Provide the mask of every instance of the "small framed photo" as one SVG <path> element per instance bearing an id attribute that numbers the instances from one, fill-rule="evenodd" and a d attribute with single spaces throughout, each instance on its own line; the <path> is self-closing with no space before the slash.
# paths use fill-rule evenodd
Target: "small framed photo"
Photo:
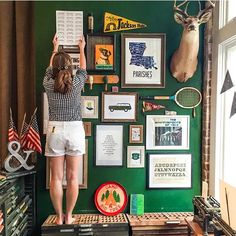
<path id="1" fill-rule="evenodd" d="M 114 50 L 113 45 L 109 44 L 96 44 L 95 47 L 95 69 L 98 70 L 113 70 L 114 64 L 114 54 L 113 56 Z"/>
<path id="2" fill-rule="evenodd" d="M 81 96 L 82 112 L 82 118 L 90 118 L 97 119 L 98 117 L 98 96 Z"/>
<path id="3" fill-rule="evenodd" d="M 145 161 L 144 159 L 145 153 L 144 155 L 145 150 L 144 146 L 127 146 L 127 168 L 143 168 L 144 166 Z"/>
<path id="4" fill-rule="evenodd" d="M 135 122 L 137 119 L 137 111 L 138 97 L 138 93 L 134 92 L 120 92 L 116 93 L 112 92 L 103 92 L 102 95 L 102 118 L 101 118 L 103 122 Z"/>
<path id="5" fill-rule="evenodd" d="M 191 154 L 149 154 L 149 167 L 148 174 L 149 184 L 149 188 L 191 188 L 192 184 L 192 161 Z"/>
<path id="6" fill-rule="evenodd" d="M 122 166 L 123 164 L 123 125 L 97 125 L 96 128 L 96 160 L 95 162 L 96 166 Z"/>
<path id="7" fill-rule="evenodd" d="M 122 33 L 121 36 L 121 88 L 161 88 L 165 87 L 165 55 L 166 35 L 157 33 Z"/>
<path id="8" fill-rule="evenodd" d="M 73 76 L 75 75 L 77 70 L 80 66 L 80 54 L 79 49 L 77 45 L 60 45 L 59 47 L 59 51 L 63 51 L 67 53 L 71 58 L 72 64 L 72 72 Z"/>
<path id="9" fill-rule="evenodd" d="M 143 143 L 143 125 L 130 125 L 129 128 L 129 143 Z"/>
<path id="10" fill-rule="evenodd" d="M 72 69 L 73 77 L 76 73 L 76 72 L 80 66 L 80 56 L 79 52 L 75 53 L 72 53 L 70 52 L 68 53 L 71 58 L 72 62 Z"/>
<path id="11" fill-rule="evenodd" d="M 80 157 L 79 162 L 79 170 L 78 174 L 79 182 L 79 188 L 82 189 L 87 189 L 88 185 L 88 141 L 86 138 L 86 144 L 85 142 L 86 147 L 86 149 L 85 147 L 86 153 L 82 156 L 84 157 Z M 49 189 L 50 187 L 50 177 L 51 179 L 50 170 L 49 157 L 47 157 L 46 166 L 46 188 Z M 67 187 L 66 174 L 66 166 L 64 166 L 63 183 L 63 188 L 65 188 Z"/>
<path id="12" fill-rule="evenodd" d="M 92 135 L 92 126 L 91 122 L 83 122 L 83 124 L 85 132 L 85 136 L 89 137 L 90 136 Z"/>
<path id="13" fill-rule="evenodd" d="M 163 149 L 172 150 L 181 149 L 185 150 L 189 149 L 190 118 L 186 115 L 175 115 L 177 116 L 171 115 L 172 116 L 164 115 L 146 115 L 146 150 L 159 150 Z"/>
<path id="14" fill-rule="evenodd" d="M 116 44 L 116 37 L 115 35 L 103 34 L 88 34 L 87 37 L 86 44 L 87 66 L 87 70 L 90 71 L 115 71 L 115 66 L 116 50 L 115 52 Z"/>

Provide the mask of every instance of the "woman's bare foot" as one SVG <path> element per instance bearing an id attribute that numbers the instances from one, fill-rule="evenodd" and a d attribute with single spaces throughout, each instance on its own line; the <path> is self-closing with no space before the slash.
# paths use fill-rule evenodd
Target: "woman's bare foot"
<path id="1" fill-rule="evenodd" d="M 62 225 L 64 222 L 64 215 L 57 215 L 56 224 L 58 225 Z"/>
<path id="2" fill-rule="evenodd" d="M 75 219 L 72 215 L 66 215 L 65 218 L 65 224 L 73 224 L 73 223 Z"/>

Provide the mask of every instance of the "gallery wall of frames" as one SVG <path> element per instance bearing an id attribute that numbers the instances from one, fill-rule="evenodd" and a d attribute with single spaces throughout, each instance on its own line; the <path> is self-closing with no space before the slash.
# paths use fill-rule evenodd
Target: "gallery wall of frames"
<path id="1" fill-rule="evenodd" d="M 88 79 L 82 92 L 83 118 L 86 135 L 86 153 L 82 162 L 79 175 L 80 181 L 80 195 L 74 211 L 80 213 L 98 213 L 94 204 L 94 193 L 101 184 L 108 181 L 115 181 L 121 184 L 126 190 L 128 195 L 133 194 L 144 194 L 144 212 L 173 211 L 192 211 L 192 196 L 200 194 L 201 182 L 201 104 L 193 108 L 184 108 L 181 101 L 177 100 L 178 94 L 183 93 L 185 87 L 191 88 L 189 92 L 201 91 L 203 62 L 203 27 L 200 28 L 200 46 L 198 67 L 193 77 L 184 83 L 180 83 L 170 74 L 170 59 L 174 51 L 178 47 L 183 28 L 174 21 L 173 10 L 173 3 L 169 1 L 127 1 L 103 1 L 45 2 L 37 1 L 35 5 L 36 74 L 37 78 L 37 101 L 40 113 L 40 122 L 42 130 L 43 144 L 45 143 L 45 129 L 48 118 L 46 100 L 42 84 L 43 77 L 52 51 L 52 40 L 56 27 L 56 10 L 83 11 L 83 30 L 86 41 L 86 51 L 88 75 Z M 38 158 L 37 171 L 38 180 L 37 187 L 38 220 L 40 225 L 53 210 L 50 200 L 48 188 L 50 173 L 45 155 Z M 146 27 L 104 33 L 104 15 L 106 11 L 122 17 L 145 24 Z M 100 48 L 106 49 L 109 53 L 110 64 L 105 66 L 99 60 Z M 87 16 L 92 12 L 94 17 L 94 29 L 92 34 L 88 32 Z M 74 64 L 78 66 L 78 52 L 72 49 L 68 51 L 72 56 Z M 190 11 L 198 10 L 198 5 L 190 4 Z M 129 204 L 124 211 L 129 212 Z"/>

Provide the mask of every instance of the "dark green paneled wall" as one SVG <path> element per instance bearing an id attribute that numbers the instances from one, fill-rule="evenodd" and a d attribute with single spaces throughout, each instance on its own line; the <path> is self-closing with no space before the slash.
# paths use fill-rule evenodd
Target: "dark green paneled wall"
<path id="1" fill-rule="evenodd" d="M 133 20 L 146 24 L 147 28 L 127 31 L 122 31 L 132 33 L 140 32 L 149 33 L 166 33 L 166 84 L 165 88 L 159 89 L 120 89 L 120 91 L 136 91 L 141 95 L 172 95 L 180 88 L 184 86 L 191 86 L 201 89 L 202 79 L 203 26 L 201 26 L 199 60 L 198 68 L 193 77 L 187 82 L 183 84 L 177 82 L 171 75 L 169 70 L 170 58 L 175 49 L 178 47 L 182 31 L 182 27 L 175 22 L 173 16 L 173 1 L 167 1 L 77 1 L 69 2 L 65 1 L 53 2 L 41 2 L 35 2 L 35 27 L 36 49 L 36 65 L 38 106 L 41 107 L 41 94 L 43 90 L 42 82 L 45 69 L 49 62 L 50 55 L 53 48 L 51 42 L 56 29 L 55 14 L 55 10 L 80 10 L 84 12 L 84 33 L 87 34 L 87 17 L 88 13 L 93 12 L 95 25 L 95 34 L 103 31 L 103 18 L 104 12 L 109 12 Z M 196 110 L 197 114 L 195 118 L 191 117 L 192 110 L 179 108 L 173 101 L 159 102 L 165 105 L 170 110 L 175 110 L 181 115 L 190 115 L 190 150 L 164 151 L 146 151 L 146 154 L 151 153 L 188 153 L 192 154 L 193 175 L 192 176 L 192 189 L 147 189 L 147 180 L 148 162 L 146 157 L 145 169 L 126 169 L 126 155 L 124 155 L 124 167 L 94 167 L 94 136 L 88 138 L 89 145 L 88 190 L 80 190 L 80 195 L 75 209 L 75 213 L 97 212 L 93 202 L 94 192 L 99 185 L 108 180 L 117 181 L 123 185 L 129 194 L 134 193 L 143 193 L 145 196 L 145 212 L 160 211 L 188 211 L 192 210 L 192 197 L 200 193 L 201 177 L 201 159 L 200 155 L 201 143 L 201 110 L 200 105 Z M 45 186 L 45 182 L 46 158 L 43 156 L 38 158 L 38 183 L 37 187 L 38 207 L 38 228 L 48 215 L 54 213 L 50 200 L 48 191 Z M 120 75 L 121 62 L 120 53 L 120 36 L 121 32 L 117 32 L 116 57 L 116 74 Z M 104 87 L 96 84 L 91 92 L 86 84 L 84 95 L 92 95 L 101 96 Z M 128 143 L 128 127 L 130 123 L 124 123 L 124 150 L 126 150 Z M 145 129 L 145 116 L 141 111 L 141 102 L 139 108 L 138 120 L 137 124 L 144 124 Z M 92 119 L 93 127 L 93 135 L 95 132 L 95 125 L 100 123 L 100 116 L 99 119 Z M 198 5 L 193 3 L 189 7 L 189 11 L 198 11 Z M 148 113 L 151 114 L 164 114 L 163 110 Z M 100 103 L 99 107 L 101 107 L 101 98 Z M 130 209 L 127 207 L 126 212 Z"/>

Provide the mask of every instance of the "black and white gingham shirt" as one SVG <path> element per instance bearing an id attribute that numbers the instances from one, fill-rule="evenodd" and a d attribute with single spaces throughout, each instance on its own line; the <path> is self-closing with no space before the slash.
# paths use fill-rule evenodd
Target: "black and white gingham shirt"
<path id="1" fill-rule="evenodd" d="M 54 92 L 54 84 L 55 80 L 53 78 L 52 80 L 53 74 L 52 67 L 49 66 L 46 70 L 43 82 L 43 85 L 45 89 L 48 98 L 49 108 L 49 120 L 52 121 L 78 121 L 82 120 L 81 107 L 81 91 L 84 85 L 85 81 L 87 77 L 87 73 L 86 70 L 78 69 L 75 76 L 73 78 L 73 84 L 72 88 L 70 92 L 66 94 L 63 94 L 58 92 Z"/>

